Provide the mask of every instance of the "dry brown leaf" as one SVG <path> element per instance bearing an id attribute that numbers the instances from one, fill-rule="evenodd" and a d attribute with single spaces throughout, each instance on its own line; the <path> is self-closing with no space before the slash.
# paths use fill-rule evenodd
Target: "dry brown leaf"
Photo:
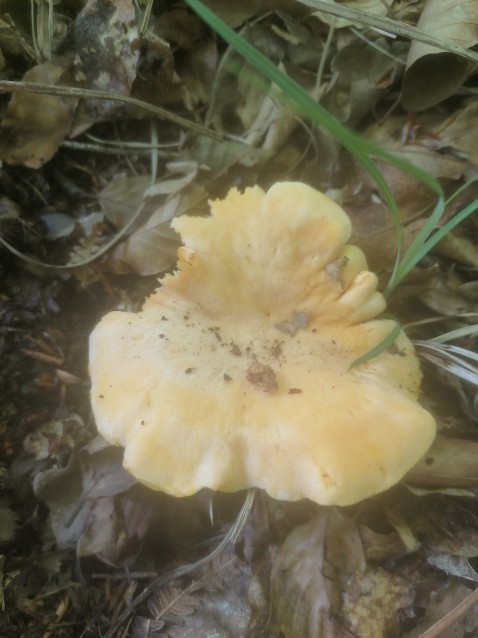
<path id="1" fill-rule="evenodd" d="M 372 110 L 379 99 L 394 80 L 399 69 L 399 64 L 391 57 L 387 56 L 384 52 L 390 52 L 390 47 L 385 39 L 379 39 L 376 43 L 377 49 L 359 40 L 354 41 L 338 50 L 331 62 L 331 69 L 336 75 L 336 79 L 321 101 L 324 107 L 341 121 L 353 126 Z"/>
<path id="2" fill-rule="evenodd" d="M 110 181 L 103 188 L 98 195 L 98 198 L 103 212 L 107 219 L 118 229 L 122 229 L 129 221 L 143 203 L 145 190 L 151 185 L 151 179 L 147 176 L 126 176 L 119 173 Z"/>
<path id="3" fill-rule="evenodd" d="M 458 157 L 456 153 L 446 151 L 434 131 L 433 122 L 428 123 L 425 117 L 420 120 L 420 124 L 411 131 L 408 130 L 408 119 L 404 116 L 387 117 L 383 122 L 377 122 L 366 129 L 364 135 L 368 140 L 420 168 L 437 178 L 458 180 L 463 177 L 470 168 L 469 164 L 465 158 Z"/>
<path id="4" fill-rule="evenodd" d="M 207 198 L 206 190 L 201 186 L 194 184 L 189 188 L 171 197 L 163 204 L 157 207 L 146 222 L 129 237 L 108 254 L 107 258 L 103 263 L 108 270 L 120 274 L 130 272 L 135 272 L 142 275 L 150 275 L 157 274 L 169 268 L 176 260 L 179 243 L 177 234 L 170 228 L 170 222 L 173 217 L 188 214 L 196 214 L 201 210 Z"/>
<path id="5" fill-rule="evenodd" d="M 256 635 L 283 635 L 289 638 L 331 638 L 354 635 L 358 638 L 389 638 L 399 635 L 398 611 L 413 604 L 414 590 L 405 578 L 367 564 L 360 534 L 356 523 L 335 509 L 322 508 L 317 516 L 307 523 L 293 529 L 272 559 L 269 587 L 262 585 L 262 593 L 267 599 L 257 606 L 271 605 L 266 620 L 266 633 L 261 634 L 255 624 Z M 397 548 L 397 537 L 393 535 L 395 539 L 392 545 Z M 398 554 L 403 554 L 403 545 Z M 254 598 L 258 600 L 257 591 Z"/>
<path id="6" fill-rule="evenodd" d="M 411 631 L 403 635 L 403 638 L 420 638 L 424 632 L 451 612 L 473 591 L 457 580 L 448 579 L 442 586 L 431 592 L 425 610 L 425 616 L 417 626 Z M 478 628 L 478 616 L 474 610 L 448 628 L 440 632 L 440 638 L 464 638 L 465 635 L 470 636 L 472 632 Z"/>
<path id="7" fill-rule="evenodd" d="M 140 51 L 134 44 L 137 34 L 134 5 L 132 0 L 89 0 L 75 20 L 74 33 L 76 49 L 75 66 L 75 78 L 77 82 L 89 89 L 109 92 L 120 95 L 129 95 L 135 77 Z M 80 103 L 72 133 L 74 137 L 97 121 L 112 118 L 122 113 L 124 107 L 119 101 L 97 100 L 90 99 Z"/>
<path id="8" fill-rule="evenodd" d="M 236 164 L 240 164 L 248 166 L 261 165 L 265 163 L 270 155 L 261 148 L 255 148 L 236 142 L 225 140 L 218 142 L 209 138 L 203 137 L 199 137 L 193 148 L 189 150 L 189 156 L 193 159 L 202 167 L 207 167 L 211 171 L 215 178 L 221 176 Z"/>
<path id="9" fill-rule="evenodd" d="M 456 92 L 474 69 L 476 65 L 467 60 L 452 53 L 441 51 L 435 47 L 413 40 L 408 56 L 407 67 L 402 88 L 402 103 L 405 108 L 412 111 L 420 111 L 439 103 Z M 421 29 L 439 39 L 466 48 L 473 48 L 478 42 L 478 0 L 426 0 L 424 8 L 417 25 Z"/>
<path id="10" fill-rule="evenodd" d="M 478 114 L 478 99 L 473 99 L 462 108 L 457 111 L 450 117 L 435 128 L 436 133 L 443 142 L 459 152 L 466 154 L 474 166 L 475 170 L 478 168 L 478 131 L 476 125 Z"/>
<path id="11" fill-rule="evenodd" d="M 445 486 L 449 487 L 478 486 L 478 442 L 462 439 L 452 439 L 444 436 L 438 435 L 429 451 L 412 470 L 407 476 L 407 480 L 423 486 Z"/>
<path id="12" fill-rule="evenodd" d="M 350 193 L 344 201 L 344 207 L 353 222 L 353 241 L 365 252 L 370 269 L 378 275 L 382 285 L 386 283 L 395 263 L 397 246 L 395 226 L 388 207 L 380 198 L 373 184 L 364 175 L 364 183 L 359 194 Z M 383 165 L 379 168 L 393 192 L 397 202 L 401 216 L 404 251 L 408 247 L 420 229 L 420 225 L 415 222 L 435 201 L 435 195 L 422 184 L 394 167 Z"/>
<path id="13" fill-rule="evenodd" d="M 340 603 L 336 598 L 338 591 L 332 597 L 334 610 L 343 620 L 346 627 L 358 638 L 389 638 L 399 634 L 398 610 L 413 604 L 413 589 L 405 579 L 379 568 L 369 566 L 366 562 L 361 536 L 354 521 L 344 516 L 338 511 L 334 509 L 329 518 L 326 536 L 326 572 L 329 577 L 328 586 L 330 591 L 332 582 L 340 587 Z"/>
<path id="14" fill-rule="evenodd" d="M 474 238 L 466 235 L 464 229 L 458 229 L 458 230 L 448 233 L 436 247 L 435 252 L 446 257 L 454 262 L 457 262 L 476 269 L 478 268 L 478 246 Z"/>
<path id="15" fill-rule="evenodd" d="M 137 556 L 141 548 L 143 538 L 149 527 L 153 514 L 152 507 L 143 506 L 125 494 L 118 498 L 109 496 L 96 498 L 90 508 L 85 526 L 78 540 L 77 549 L 77 556 L 82 557 L 95 555 L 105 563 L 119 567 L 132 562 Z M 136 508 L 135 527 L 129 530 L 130 520 L 133 518 L 131 508 Z"/>
<path id="16" fill-rule="evenodd" d="M 124 95 L 129 95 L 136 71 L 140 50 L 132 46 L 137 34 L 134 26 L 135 12 L 132 0 L 89 0 L 75 20 L 74 31 L 76 50 L 67 55 L 54 57 L 49 62 L 35 66 L 24 74 L 23 81 L 54 85 L 71 84 L 71 75 L 74 74 L 76 82 L 84 87 Z M 0 158 L 11 164 L 22 164 L 31 168 L 38 168 L 52 158 L 65 138 L 77 135 L 97 121 L 117 115 L 124 108 L 118 101 L 92 100 L 80 102 L 77 97 L 64 97 L 44 94 L 14 93 L 9 103 L 6 117 L 2 121 L 0 131 Z"/>
<path id="17" fill-rule="evenodd" d="M 62 548 L 74 547 L 87 525 L 93 498 L 110 497 L 128 490 L 137 481 L 122 468 L 121 451 L 106 444 L 101 437 L 97 437 L 80 451 L 74 450 L 67 468 L 45 470 L 36 474 L 34 481 L 34 488 L 36 496 L 50 507 L 50 519 L 58 546 Z"/>
<path id="18" fill-rule="evenodd" d="M 389 558 L 396 558 L 405 554 L 407 550 L 398 533 L 394 532 L 386 534 L 382 534 L 374 531 L 365 525 L 359 525 L 359 531 L 365 556 L 368 561 L 380 561 Z"/>
<path id="19" fill-rule="evenodd" d="M 430 513 L 422 517 L 418 524 L 418 528 L 422 534 L 426 535 L 427 560 L 431 556 L 448 556 L 453 559 L 464 558 L 476 558 L 478 554 L 478 518 L 473 511 L 474 501 L 468 499 L 468 508 L 463 505 L 464 501 L 459 501 L 455 499 L 449 499 L 448 506 L 445 510 L 441 510 L 437 507 L 430 509 Z M 456 560 L 454 568 L 451 564 L 448 572 L 457 575 L 457 570 L 461 569 L 465 571 L 472 569 L 467 563 Z M 475 580 L 475 575 L 470 572 L 467 577 Z"/>
<path id="20" fill-rule="evenodd" d="M 322 573 L 325 559 L 324 546 L 328 522 L 331 510 L 323 508 L 319 515 L 309 522 L 296 528 L 289 534 L 276 556 L 272 568 L 270 584 L 270 622 L 267 628 L 270 636 L 281 633 L 289 638 L 334 638 L 339 635 L 336 624 L 330 614 L 330 603 L 325 579 Z"/>
<path id="21" fill-rule="evenodd" d="M 442 553 L 434 551 L 429 551 L 427 554 L 427 559 L 430 565 L 444 572 L 448 575 L 454 576 L 475 582 L 478 582 L 478 574 L 471 566 L 469 562 L 465 557 Z"/>
<path id="22" fill-rule="evenodd" d="M 24 26 L 27 22 L 30 16 L 25 20 L 25 14 L 22 20 L 22 10 L 26 14 L 25 9 L 29 12 L 27 6 L 21 3 L 11 4 L 8 13 L 5 9 L 5 2 L 0 3 L 0 10 L 2 13 L 2 18 L 0 18 L 0 47 L 5 54 L 12 54 L 16 56 L 24 54 L 31 58 L 34 53 L 29 43 L 29 38 L 28 33 Z"/>
<path id="23" fill-rule="evenodd" d="M 387 16 L 387 5 L 381 0 L 339 0 L 339 2 L 349 8 L 362 11 L 383 17 Z M 338 18 L 325 12 L 316 12 L 315 14 L 325 23 L 334 26 L 335 29 L 353 26 L 356 28 L 358 26 L 352 21 L 345 18 Z M 332 3 L 336 0 L 325 0 Z"/>
<path id="24" fill-rule="evenodd" d="M 0 159 L 10 164 L 23 164 L 30 168 L 38 168 L 52 158 L 65 138 L 70 134 L 73 116 L 79 99 L 42 94 L 14 93 L 9 103 L 6 117 L 2 120 L 0 130 Z M 24 74 L 24 81 L 56 85 L 61 85 L 70 65 L 69 58 L 55 58 L 50 61 L 32 68 Z"/>
<path id="25" fill-rule="evenodd" d="M 287 105 L 284 105 L 276 89 L 268 84 L 258 72 L 254 70 L 230 50 L 218 68 L 208 111 L 208 121 L 213 123 L 217 130 L 227 130 L 231 117 L 239 120 L 242 126 L 240 133 L 249 146 L 260 146 L 263 153 L 268 151 L 270 156 L 276 153 L 299 125 L 300 120 Z M 276 11 L 258 22 L 243 29 L 241 35 L 284 70 L 285 65 L 290 76 L 300 76 L 303 84 L 304 75 L 300 68 L 295 66 L 293 60 L 296 51 L 304 52 L 312 67 L 316 68 L 319 60 L 321 44 L 308 26 L 283 13 Z"/>
<path id="26" fill-rule="evenodd" d="M 240 562 L 234 554 L 228 551 L 217 561 L 213 561 L 208 567 L 196 574 L 192 586 L 195 596 L 189 605 L 183 597 L 179 597 L 178 604 L 171 609 L 176 616 L 176 626 L 168 627 L 167 632 L 168 638 L 196 638 L 200 636 L 217 636 L 221 638 L 238 638 L 246 635 L 246 631 L 250 616 L 250 608 L 247 601 L 247 593 L 250 577 L 250 568 L 244 563 Z"/>

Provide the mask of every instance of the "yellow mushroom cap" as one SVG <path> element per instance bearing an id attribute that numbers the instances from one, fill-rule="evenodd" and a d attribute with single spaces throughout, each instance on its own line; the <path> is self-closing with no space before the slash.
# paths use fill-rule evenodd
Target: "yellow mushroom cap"
<path id="1" fill-rule="evenodd" d="M 410 340 L 401 332 L 393 347 L 373 359 L 350 370 L 353 361 L 381 342 L 393 330 L 393 321 L 376 318 L 386 306 L 360 249 L 346 244 L 351 234 L 351 222 L 343 210 L 326 196 L 304 184 L 277 183 L 266 193 L 256 186 L 241 193 L 233 188 L 224 200 L 212 202 L 210 217 L 181 217 L 172 222 L 185 244 L 179 250 L 178 271 L 163 278 L 159 289 L 147 299 L 140 313 L 112 312 L 105 316 L 90 336 L 91 399 L 99 431 L 108 441 L 125 447 L 124 466 L 145 485 L 179 497 L 192 494 L 205 487 L 226 492 L 259 486 L 277 499 L 292 500 L 307 498 L 321 504 L 351 504 L 395 485 L 427 450 L 435 435 L 435 419 L 416 402 L 422 374 Z"/>

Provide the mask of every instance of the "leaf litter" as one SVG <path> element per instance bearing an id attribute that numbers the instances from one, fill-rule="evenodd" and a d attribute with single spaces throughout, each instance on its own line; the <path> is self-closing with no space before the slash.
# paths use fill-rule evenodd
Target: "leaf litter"
<path id="1" fill-rule="evenodd" d="M 147 1 L 36 2 L 34 19 L 16 3 L 0 1 L 0 83 L 10 80 L 48 84 L 52 93 L 14 92 L 3 96 L 0 108 L 0 237 L 36 263 L 14 257 L 3 244 L 1 253 L 0 340 L 2 355 L 0 421 L 0 551 L 0 631 L 4 635 L 109 636 L 245 636 L 417 638 L 433 635 L 469 638 L 477 632 L 478 620 L 473 606 L 462 606 L 475 589 L 478 541 L 476 391 L 472 376 L 458 378 L 450 366 L 424 360 L 424 401 L 438 417 L 441 431 L 434 445 L 399 487 L 347 510 L 319 508 L 309 503 L 276 503 L 260 494 L 236 545 L 195 571 L 177 570 L 208 555 L 232 528 L 243 496 L 202 493 L 184 501 L 164 497 L 136 484 L 121 466 L 121 453 L 96 439 L 88 404 L 87 339 L 91 328 L 107 310 L 136 307 L 156 285 L 156 276 L 174 266 L 177 240 L 168 223 L 180 214 L 204 214 L 207 199 L 223 196 L 230 188 L 297 178 L 329 192 L 353 218 L 355 237 L 384 284 L 393 266 L 396 239 L 387 209 L 372 181 L 341 152 L 337 142 L 298 117 L 282 97 L 227 47 L 182 3 L 172 9 L 154 1 L 148 23 L 142 26 Z M 470 62 L 347 20 L 288 1 L 230 3 L 210 0 L 207 4 L 319 100 L 335 117 L 438 178 L 448 193 L 476 177 L 476 103 Z M 477 323 L 476 216 L 445 238 L 415 269 L 391 299 L 391 309 L 405 322 L 417 324 L 410 333 L 430 355 L 434 336 Z M 465 47 L 474 47 L 474 3 L 447 3 L 441 18 L 435 13 L 437 2 L 361 1 L 341 4 L 405 22 Z M 412 242 L 430 209 L 433 197 L 411 178 L 390 167 L 381 167 L 399 204 L 406 246 Z M 150 117 L 148 110 L 112 99 L 53 93 L 64 87 L 97 90 L 150 103 L 170 119 Z M 477 196 L 473 185 L 448 205 L 449 218 Z M 476 353 L 476 332 L 456 337 L 452 346 Z M 38 262 L 82 267 L 59 273 L 41 271 Z M 52 31 L 44 21 L 47 5 L 53 8 Z"/>

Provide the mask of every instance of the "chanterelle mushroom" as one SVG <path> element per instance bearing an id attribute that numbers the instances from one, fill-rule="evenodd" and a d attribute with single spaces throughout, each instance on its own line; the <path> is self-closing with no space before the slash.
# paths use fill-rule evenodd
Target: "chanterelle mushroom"
<path id="1" fill-rule="evenodd" d="M 374 359 L 349 370 L 351 362 L 385 339 L 393 327 L 392 321 L 374 318 L 386 307 L 382 295 L 376 291 L 377 280 L 359 248 L 345 244 L 351 235 L 351 222 L 343 210 L 326 196 L 301 183 L 277 183 L 266 193 L 258 187 L 231 191 L 223 201 L 212 201 L 210 218 L 182 217 L 173 221 L 185 245 L 179 249 L 178 272 L 163 278 L 159 289 L 147 299 L 140 313 L 113 312 L 104 317 L 91 336 L 90 355 L 93 409 L 100 432 L 112 443 L 125 446 L 125 467 L 144 484 L 176 496 L 190 495 L 204 487 L 231 492 L 254 486 L 265 489 L 272 497 L 287 500 L 308 498 L 321 504 L 351 504 L 394 485 L 424 454 L 435 436 L 434 418 L 417 403 L 421 375 L 413 347 L 402 331 L 393 347 Z"/>

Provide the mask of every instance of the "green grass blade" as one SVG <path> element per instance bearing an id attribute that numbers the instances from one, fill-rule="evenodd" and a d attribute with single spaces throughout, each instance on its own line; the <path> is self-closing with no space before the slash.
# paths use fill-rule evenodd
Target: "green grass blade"
<path id="1" fill-rule="evenodd" d="M 420 245 L 414 246 L 412 252 L 412 247 L 408 250 L 399 268 L 398 272 L 399 280 L 403 279 L 414 266 L 427 254 L 432 250 L 437 243 L 441 240 L 458 225 L 478 209 L 478 199 L 475 200 L 457 214 L 433 234 L 429 236 L 436 225 L 427 223 L 427 228 L 429 232 L 424 237 Z"/>
<path id="2" fill-rule="evenodd" d="M 423 257 L 422 250 L 424 243 L 438 223 L 442 216 L 445 208 L 445 202 L 443 198 L 439 198 L 434 210 L 409 247 L 403 258 L 398 266 L 394 271 L 384 291 L 384 296 L 387 297 L 400 282 L 410 271 L 417 262 Z"/>
<path id="3" fill-rule="evenodd" d="M 438 197 L 438 203 L 422 234 L 416 240 L 413 250 L 416 251 L 437 223 L 443 212 L 444 206 L 444 195 L 441 185 L 433 176 L 403 159 L 394 155 L 363 138 L 358 134 L 346 128 L 318 103 L 296 82 L 289 77 L 252 45 L 228 26 L 198 0 L 186 0 L 190 7 L 239 54 L 260 73 L 282 90 L 282 99 L 297 111 L 315 124 L 326 128 L 357 160 L 376 182 L 382 193 L 384 200 L 390 209 L 396 229 L 397 243 L 397 257 L 391 277 L 384 294 L 388 295 L 400 282 L 413 258 L 413 254 L 408 251 L 405 257 L 405 266 L 401 257 L 402 232 L 398 208 L 391 189 L 375 164 L 372 157 L 382 160 L 408 173 L 429 187 Z"/>
<path id="4" fill-rule="evenodd" d="M 364 354 L 353 361 L 349 369 L 351 369 L 374 358 L 379 355 L 391 346 L 392 346 L 398 337 L 401 331 L 401 327 L 398 321 L 394 320 L 394 327 L 387 337 L 381 342 L 376 346 Z"/>
<path id="5" fill-rule="evenodd" d="M 283 99 L 292 104 L 304 115 L 318 125 L 324 127 L 350 151 L 354 156 L 360 151 L 385 161 L 397 167 L 414 176 L 425 184 L 439 196 L 443 196 L 443 191 L 438 181 L 425 171 L 381 148 L 345 127 L 323 107 L 317 102 L 296 82 L 284 73 L 272 62 L 221 20 L 199 0 L 186 0 L 187 4 L 217 33 L 248 62 L 265 77 L 282 89 L 284 94 Z M 387 184 L 386 190 L 393 197 Z"/>
<path id="6" fill-rule="evenodd" d="M 264 77 L 281 89 L 281 99 L 314 124 L 323 127 L 348 150 L 376 182 L 391 212 L 395 224 L 397 240 L 397 255 L 393 271 L 384 294 L 389 295 L 411 268 L 421 257 L 416 258 L 429 235 L 437 224 L 443 213 L 445 203 L 443 190 L 439 182 L 430 174 L 407 161 L 381 148 L 345 127 L 308 94 L 300 85 L 289 77 L 245 39 L 230 28 L 199 0 L 186 0 L 187 4 L 220 36 L 241 56 Z M 400 218 L 397 204 L 391 189 L 372 158 L 379 159 L 409 174 L 430 188 L 438 196 L 438 202 L 432 214 L 414 243 L 412 250 L 408 250 L 402 261 L 401 257 L 402 235 Z M 352 366 L 358 365 L 378 355 L 394 342 L 400 331 L 399 323 L 383 342 L 355 361 Z"/>
<path id="7" fill-rule="evenodd" d="M 427 240 L 423 245 L 422 250 L 422 255 L 417 260 L 421 259 L 427 253 L 450 232 L 463 221 L 476 211 L 478 208 L 478 199 L 476 199 L 458 213 L 431 236 Z"/>

